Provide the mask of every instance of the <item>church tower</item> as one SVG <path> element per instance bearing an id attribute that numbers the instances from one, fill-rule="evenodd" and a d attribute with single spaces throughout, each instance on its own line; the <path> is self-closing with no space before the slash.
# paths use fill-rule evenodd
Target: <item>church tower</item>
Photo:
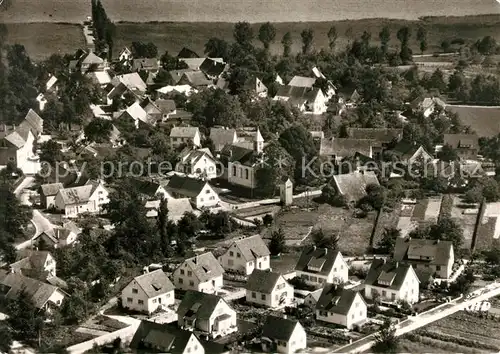
<path id="1" fill-rule="evenodd" d="M 259 128 L 258 127 L 254 138 L 254 150 L 257 154 L 261 154 L 263 151 L 264 144 L 264 140 L 260 132 Z"/>

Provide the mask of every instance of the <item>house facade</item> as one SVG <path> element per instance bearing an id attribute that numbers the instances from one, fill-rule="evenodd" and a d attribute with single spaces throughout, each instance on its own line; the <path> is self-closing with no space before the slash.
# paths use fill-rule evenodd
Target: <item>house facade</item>
<path id="1" fill-rule="evenodd" d="M 209 183 L 201 179 L 197 179 L 193 178 L 176 175 L 173 175 L 166 187 L 167 192 L 176 198 L 189 198 L 195 207 L 199 209 L 215 207 L 220 203 L 220 199 L 216 191 Z"/>
<path id="2" fill-rule="evenodd" d="M 195 148 L 201 146 L 201 137 L 199 129 L 196 127 L 173 127 L 170 133 L 170 141 L 172 148 L 177 148 L 182 145 L 186 145 L 192 143 Z"/>
<path id="3" fill-rule="evenodd" d="M 326 284 L 337 283 L 345 283 L 348 279 L 348 266 L 340 252 L 329 248 L 318 248 L 314 246 L 304 249 L 295 268 L 296 276 L 301 278 L 308 284 L 322 287 Z"/>
<path id="4" fill-rule="evenodd" d="M 193 150 L 189 148 L 185 148 L 187 149 L 181 153 L 180 160 L 175 169 L 177 171 L 196 178 L 202 178 L 208 180 L 213 179 L 217 177 L 217 163 L 209 149 L 203 149 Z"/>
<path id="5" fill-rule="evenodd" d="M 394 303 L 398 301 L 406 301 L 411 304 L 415 303 L 419 301 L 419 286 L 420 282 L 416 273 L 411 265 L 398 262 L 386 262 L 385 259 L 375 259 L 372 264 L 365 280 L 365 298 L 372 299 L 376 296 L 379 296 L 381 302 Z"/>
<path id="6" fill-rule="evenodd" d="M 83 213 L 98 213 L 102 212 L 103 208 L 109 201 L 109 191 L 103 186 L 102 182 L 96 182 L 92 181 L 89 183 L 82 186 L 71 188 L 61 189 L 56 196 L 54 202 L 56 210 L 64 211 L 64 215 L 67 217 L 75 217 Z"/>
<path id="7" fill-rule="evenodd" d="M 228 335 L 237 331 L 236 311 L 230 307 L 228 303 L 220 297 L 215 295 L 194 291 L 187 291 L 177 311 L 178 317 L 178 325 L 183 329 L 199 331 L 212 338 L 221 337 Z"/>
<path id="8" fill-rule="evenodd" d="M 291 354 L 307 348 L 307 337 L 306 332 L 302 325 L 297 321 L 270 315 L 267 317 L 263 327 L 262 336 L 262 340 L 263 350 L 267 352 L 274 352 Z"/>
<path id="9" fill-rule="evenodd" d="M 454 250 L 452 241 L 433 240 L 421 239 L 413 239 L 409 237 L 407 238 L 397 238 L 395 246 L 393 260 L 400 262 L 405 262 L 411 264 L 416 271 L 420 270 L 433 272 L 434 277 L 447 279 L 451 277 L 453 269 L 454 260 Z"/>
<path id="10" fill-rule="evenodd" d="M 261 270 L 255 269 L 249 277 L 246 286 L 246 301 L 252 304 L 272 308 L 280 308 L 291 305 L 294 300 L 294 289 L 281 274 L 269 271 L 270 270 Z"/>
<path id="11" fill-rule="evenodd" d="M 359 292 L 348 289 L 343 289 L 332 284 L 328 284 L 322 291 L 321 295 L 316 305 L 316 319 L 322 321 L 339 325 L 346 327 L 348 329 L 352 329 L 354 325 L 359 325 L 365 322 L 367 318 L 367 304 Z"/>
<path id="12" fill-rule="evenodd" d="M 136 277 L 122 290 L 121 297 L 121 302 L 123 307 L 132 310 L 144 313 L 150 314 L 159 309 L 173 305 L 175 301 L 174 292 L 174 286 L 166 274 L 160 269 Z"/>
<path id="13" fill-rule="evenodd" d="M 264 270 L 270 269 L 270 253 L 268 247 L 259 235 L 255 235 L 234 242 L 228 249 L 219 259 L 220 263 L 226 271 L 234 271 L 239 272 L 245 275 L 250 275 L 255 269 Z"/>
<path id="14" fill-rule="evenodd" d="M 182 290 L 193 290 L 206 293 L 214 293 L 223 286 L 223 276 L 224 270 L 217 260 L 211 252 L 209 252 L 187 259 L 173 272 L 173 281 L 176 288 Z"/>
<path id="15" fill-rule="evenodd" d="M 459 157 L 464 160 L 476 160 L 479 152 L 479 137 L 475 134 L 444 134 L 444 145 L 449 145 L 453 149 L 454 149 Z"/>
<path id="16" fill-rule="evenodd" d="M 64 187 L 62 183 L 53 183 L 51 184 L 47 184 L 41 185 L 39 191 L 41 204 L 44 209 L 49 209 L 55 207 L 55 198 L 60 189 L 63 189 Z"/>

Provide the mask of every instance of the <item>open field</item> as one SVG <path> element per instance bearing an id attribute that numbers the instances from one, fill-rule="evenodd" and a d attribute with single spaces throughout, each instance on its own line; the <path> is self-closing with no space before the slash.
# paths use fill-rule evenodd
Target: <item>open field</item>
<path id="1" fill-rule="evenodd" d="M 377 247 L 377 244 L 381 241 L 385 229 L 397 228 L 400 215 L 401 209 L 400 205 L 396 205 L 394 209 L 390 212 L 383 212 L 378 222 L 378 226 L 373 238 L 373 247 Z"/>
<path id="2" fill-rule="evenodd" d="M 500 339 L 497 337 L 500 330 L 500 322 L 495 319 L 487 318 L 482 318 L 477 315 L 460 312 L 427 326 L 420 330 L 405 336 L 402 340 L 400 350 L 403 352 L 426 352 L 430 353 L 447 352 L 476 353 L 485 353 L 498 352 L 500 349 Z"/>
<path id="3" fill-rule="evenodd" d="M 469 126 L 480 136 L 489 137 L 494 136 L 500 133 L 500 107 L 470 107 L 448 105 L 446 109 L 458 114 L 463 125 Z"/>
<path id="4" fill-rule="evenodd" d="M 335 24 L 338 33 L 337 48 L 342 48 L 354 38 L 360 36 L 365 30 L 372 33 L 373 44 L 378 44 L 378 34 L 383 27 L 387 25 L 392 33 L 390 45 L 395 48 L 399 45 L 395 34 L 400 27 L 409 26 L 415 35 L 418 26 L 426 27 L 429 47 L 427 53 L 440 52 L 440 42 L 458 37 L 470 42 L 491 34 L 500 42 L 500 18 L 497 14 L 462 17 L 431 17 L 416 21 L 388 19 L 371 19 L 324 22 L 286 22 L 276 23 L 276 41 L 271 46 L 271 53 L 282 53 L 281 39 L 285 32 L 291 32 L 293 40 L 292 51 L 299 52 L 301 48 L 301 31 L 306 28 L 312 28 L 315 34 L 314 45 L 316 49 L 328 48 L 327 34 L 330 27 Z M 144 23 L 118 22 L 114 48 L 115 56 L 123 46 L 128 46 L 134 41 L 150 41 L 157 44 L 160 54 L 167 50 L 175 54 L 184 46 L 191 48 L 201 55 L 208 39 L 215 36 L 232 42 L 233 23 L 225 22 L 158 22 Z M 70 52 L 84 45 L 79 26 L 72 24 L 48 23 L 39 23 L 7 24 L 9 34 L 8 43 L 20 43 L 26 46 L 31 56 L 38 59 L 45 57 L 54 52 Z M 415 54 L 419 53 L 418 44 L 413 35 L 410 43 Z M 253 24 L 254 32 L 258 30 L 259 24 Z M 352 33 L 346 36 L 346 32 Z"/>

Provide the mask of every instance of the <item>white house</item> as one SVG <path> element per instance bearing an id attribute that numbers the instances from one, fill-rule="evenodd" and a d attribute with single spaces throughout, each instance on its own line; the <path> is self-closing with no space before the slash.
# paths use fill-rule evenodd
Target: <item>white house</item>
<path id="1" fill-rule="evenodd" d="M 50 184 L 44 184 L 40 186 L 39 191 L 40 196 L 41 204 L 43 208 L 48 209 L 55 207 L 55 197 L 59 191 L 60 189 L 64 189 L 64 187 L 62 183 L 52 183 Z"/>
<path id="2" fill-rule="evenodd" d="M 253 304 L 273 308 L 279 308 L 292 305 L 294 298 L 294 290 L 293 286 L 289 284 L 281 274 L 265 270 L 255 269 L 248 278 L 246 289 L 246 302 Z"/>
<path id="3" fill-rule="evenodd" d="M 303 250 L 295 268 L 297 278 L 300 277 L 307 283 L 313 285 L 318 285 L 323 286 L 328 283 L 345 283 L 348 279 L 348 266 L 342 255 L 339 251 L 327 248 L 318 248 L 314 245 Z"/>
<path id="4" fill-rule="evenodd" d="M 173 175 L 166 187 L 167 192 L 176 198 L 190 198 L 194 206 L 199 209 L 213 207 L 219 204 L 220 200 L 218 195 L 214 188 L 206 181 L 177 175 Z"/>
<path id="5" fill-rule="evenodd" d="M 320 297 L 322 292 L 322 288 L 315 290 L 310 292 L 304 299 L 304 305 L 310 308 L 315 309 L 318 301 Z"/>
<path id="6" fill-rule="evenodd" d="M 311 88 L 286 85 L 284 86 L 280 86 L 277 93 L 274 98 L 274 100 L 289 103 L 291 106 L 296 108 L 305 113 L 318 114 L 324 114 L 327 110 L 327 106 L 328 98 L 325 96 L 320 88 Z"/>
<path id="7" fill-rule="evenodd" d="M 192 177 L 209 180 L 217 177 L 217 162 L 208 148 L 198 149 L 192 149 L 187 147 L 180 153 L 180 160 L 175 168 L 176 171 L 181 172 Z"/>
<path id="8" fill-rule="evenodd" d="M 171 199 L 172 197 L 161 184 L 152 180 L 131 179 L 131 181 L 138 192 L 141 196 L 143 198 L 147 200 Z"/>
<path id="9" fill-rule="evenodd" d="M 184 144 L 192 143 L 196 147 L 201 146 L 201 135 L 198 127 L 173 127 L 170 133 L 170 141 L 172 148 L 176 148 Z"/>
<path id="10" fill-rule="evenodd" d="M 204 293 L 196 291 L 187 291 L 182 300 L 177 311 L 178 317 L 178 324 L 183 329 L 193 330 L 198 331 L 213 338 L 222 337 L 237 331 L 237 326 L 236 311 L 231 308 L 225 300 L 218 296 L 211 294 Z"/>
<path id="11" fill-rule="evenodd" d="M 251 189 L 256 188 L 257 184 L 256 177 L 256 172 L 258 168 L 260 159 L 263 153 L 264 145 L 264 140 L 258 128 L 252 142 L 238 142 L 224 147 L 221 152 L 220 157 L 221 162 L 224 168 L 223 171 L 222 178 L 227 180 L 231 184 Z"/>
<path id="12" fill-rule="evenodd" d="M 365 298 L 372 300 L 377 292 L 380 296 L 380 301 L 385 302 L 392 303 L 403 300 L 411 304 L 418 302 L 419 298 L 419 280 L 412 266 L 408 264 L 404 264 L 400 262 L 388 262 L 384 259 L 375 259 L 370 268 L 365 280 Z"/>
<path id="13" fill-rule="evenodd" d="M 348 329 L 352 329 L 354 325 L 359 325 L 365 322 L 367 318 L 367 304 L 359 292 L 349 289 L 345 289 L 333 284 L 328 284 L 323 289 L 316 306 L 316 319 L 325 322 L 337 324 L 345 327 Z"/>
<path id="14" fill-rule="evenodd" d="M 262 333 L 262 340 L 263 350 L 267 351 L 290 354 L 307 348 L 307 336 L 305 330 L 301 324 L 297 321 L 270 315 L 266 319 Z"/>
<path id="15" fill-rule="evenodd" d="M 166 274 L 160 269 L 136 277 L 122 290 L 121 295 L 122 306 L 127 309 L 149 314 L 151 314 L 159 308 L 164 308 L 173 305 L 175 301 L 174 292 L 174 286 Z"/>
<path id="16" fill-rule="evenodd" d="M 4 290 L 5 297 L 8 299 L 16 299 L 23 290 L 32 301 L 35 308 L 51 313 L 56 308 L 61 306 L 65 297 L 65 293 L 60 289 L 54 285 L 48 284 L 36 279 L 24 276 L 23 274 L 17 272 L 9 273 L 0 269 L 0 285 Z"/>
<path id="17" fill-rule="evenodd" d="M 270 269 L 270 251 L 260 235 L 253 235 L 255 236 L 248 237 L 234 241 L 224 254 L 218 259 L 226 271 L 230 270 L 240 272 L 246 275 L 250 275 L 254 269 L 265 270 Z"/>
<path id="18" fill-rule="evenodd" d="M 56 226 L 44 231 L 33 240 L 34 241 L 39 244 L 43 240 L 44 243 L 50 247 L 57 248 L 65 247 L 74 244 L 78 237 L 80 230 L 74 222 L 69 221 L 60 226 Z"/>
<path id="19" fill-rule="evenodd" d="M 393 260 L 400 262 L 405 262 L 411 264 L 418 273 L 419 270 L 430 271 L 437 277 L 447 279 L 451 277 L 454 263 L 454 250 L 452 241 L 420 239 L 413 239 L 409 237 L 407 238 L 397 238 L 394 250 Z"/>
<path id="20" fill-rule="evenodd" d="M 54 258 L 50 252 L 44 251 L 40 251 L 24 250 L 20 252 L 17 262 L 11 263 L 9 267 L 12 272 L 22 273 L 27 276 L 33 275 L 38 278 L 41 275 L 56 276 L 56 262 Z"/>
<path id="21" fill-rule="evenodd" d="M 121 62 L 127 62 L 131 60 L 132 58 L 132 54 L 131 50 L 127 47 L 124 47 L 120 53 L 118 59 Z"/>
<path id="22" fill-rule="evenodd" d="M 103 206 L 109 202 L 109 191 L 103 186 L 102 182 L 89 181 L 88 184 L 81 186 L 71 188 L 61 189 L 55 197 L 55 205 L 56 209 L 63 211 L 66 217 L 75 217 L 83 213 L 98 213 L 102 212 Z"/>
<path id="23" fill-rule="evenodd" d="M 217 260 L 211 252 L 208 252 L 185 260 L 173 273 L 173 280 L 176 288 L 182 290 L 194 290 L 207 293 L 214 293 L 223 286 L 223 276 L 224 270 Z"/>

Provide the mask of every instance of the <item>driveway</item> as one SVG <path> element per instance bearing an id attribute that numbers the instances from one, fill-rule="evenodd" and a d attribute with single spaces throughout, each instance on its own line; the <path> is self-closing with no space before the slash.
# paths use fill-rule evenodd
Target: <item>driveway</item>
<path id="1" fill-rule="evenodd" d="M 28 247 L 32 244 L 32 240 L 42 233 L 53 228 L 54 226 L 40 211 L 35 209 L 33 212 L 31 221 L 35 227 L 35 232 L 32 238 L 16 246 L 17 250 L 23 249 Z"/>
<path id="2" fill-rule="evenodd" d="M 14 191 L 14 194 L 19 198 L 23 190 L 30 187 L 34 182 L 35 181 L 34 177 L 28 176 L 26 176 L 23 181 L 19 184 Z"/>

